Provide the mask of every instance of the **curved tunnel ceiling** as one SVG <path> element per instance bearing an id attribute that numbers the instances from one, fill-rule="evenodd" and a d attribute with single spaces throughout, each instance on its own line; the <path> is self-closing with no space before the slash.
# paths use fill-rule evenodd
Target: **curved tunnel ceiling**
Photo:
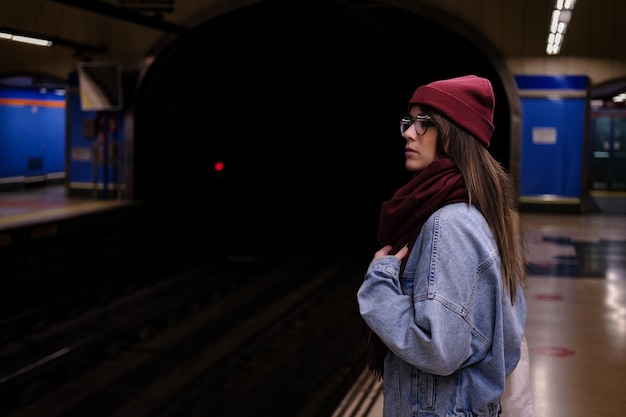
<path id="1" fill-rule="evenodd" d="M 278 239 L 290 234 L 364 237 L 374 243 L 380 204 L 410 177 L 404 169 L 403 143 L 397 128 L 399 118 L 406 113 L 406 104 L 416 86 L 434 80 L 473 72 L 493 80 L 497 104 L 492 153 L 507 167 L 509 151 L 509 108 L 495 69 L 480 49 L 461 36 L 428 19 L 391 7 L 339 8 L 328 2 L 297 3 L 279 1 L 252 6 L 209 21 L 159 54 L 140 84 L 135 111 L 135 184 L 137 197 L 154 203 L 158 210 L 181 233 L 209 234 L 237 240 L 245 236 L 273 234 Z M 217 160 L 225 162 L 225 171 L 217 176 L 212 167 Z"/>

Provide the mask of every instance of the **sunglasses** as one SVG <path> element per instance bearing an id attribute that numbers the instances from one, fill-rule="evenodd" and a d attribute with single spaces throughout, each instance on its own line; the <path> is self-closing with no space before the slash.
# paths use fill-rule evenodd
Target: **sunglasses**
<path id="1" fill-rule="evenodd" d="M 427 131 L 430 126 L 436 126 L 432 121 L 431 117 L 425 114 L 418 114 L 415 118 L 411 118 L 408 116 L 402 117 L 400 124 L 400 132 L 403 137 L 407 129 L 412 125 L 414 126 L 416 133 L 420 136 L 424 135 Z"/>

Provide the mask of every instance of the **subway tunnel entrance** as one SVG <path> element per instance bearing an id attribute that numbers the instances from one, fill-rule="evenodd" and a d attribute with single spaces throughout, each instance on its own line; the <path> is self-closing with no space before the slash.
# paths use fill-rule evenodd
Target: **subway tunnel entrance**
<path id="1" fill-rule="evenodd" d="M 375 240 L 380 204 L 392 196 L 393 191 L 410 178 L 404 167 L 403 141 L 398 132 L 398 121 L 407 111 L 406 104 L 416 86 L 435 80 L 472 72 L 492 79 L 496 95 L 496 130 L 491 151 L 506 166 L 508 162 L 508 106 L 496 71 L 482 49 L 436 22 L 410 12 L 386 6 L 339 6 L 330 2 L 298 2 L 278 1 L 259 4 L 229 13 L 199 26 L 192 35 L 176 41 L 158 55 L 139 86 L 135 112 L 135 188 L 137 197 L 153 205 L 155 216 L 165 221 L 173 243 L 184 252 L 205 250 L 190 241 L 234 247 L 268 241 L 302 245 L 344 240 L 378 246 Z M 225 163 L 223 171 L 215 173 L 213 166 L 217 161 Z"/>

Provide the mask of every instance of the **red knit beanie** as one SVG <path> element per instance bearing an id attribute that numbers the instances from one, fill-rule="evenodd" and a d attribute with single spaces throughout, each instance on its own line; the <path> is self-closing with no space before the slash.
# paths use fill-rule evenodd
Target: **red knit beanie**
<path id="1" fill-rule="evenodd" d="M 430 106 L 440 112 L 480 141 L 485 147 L 489 146 L 492 133 L 494 129 L 493 120 L 495 101 L 492 86 L 489 80 L 473 75 L 468 75 L 455 78 L 437 81 L 417 88 L 409 102 L 409 108 L 415 104 L 422 104 Z"/>

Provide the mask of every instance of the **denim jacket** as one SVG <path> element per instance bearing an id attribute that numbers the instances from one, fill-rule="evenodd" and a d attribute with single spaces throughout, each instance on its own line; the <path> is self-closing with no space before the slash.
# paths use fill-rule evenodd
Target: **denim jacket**
<path id="1" fill-rule="evenodd" d="M 403 277 L 399 278 L 400 260 L 392 255 L 372 260 L 357 295 L 360 313 L 365 321 L 389 348 L 384 364 L 383 384 L 384 394 L 384 417 L 446 416 L 481 417 L 494 417 L 498 415 L 506 378 L 518 364 L 526 316 L 526 307 L 522 288 L 518 288 L 515 304 L 511 304 L 507 291 L 503 286 L 499 253 L 492 233 L 481 213 L 473 206 L 462 202 L 445 206 L 434 213 L 425 223 L 408 258 Z"/>

